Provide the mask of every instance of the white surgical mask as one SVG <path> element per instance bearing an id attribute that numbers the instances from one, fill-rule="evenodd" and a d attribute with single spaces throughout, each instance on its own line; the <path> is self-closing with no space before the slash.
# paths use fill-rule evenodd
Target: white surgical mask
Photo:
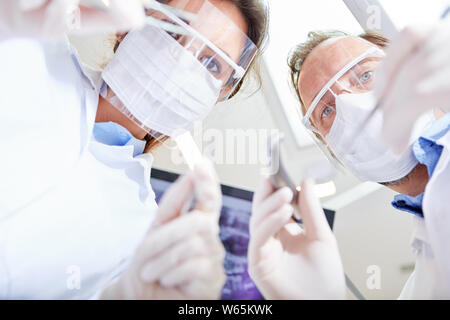
<path id="1" fill-rule="evenodd" d="M 396 181 L 404 177 L 416 167 L 418 162 L 412 151 L 412 145 L 434 119 L 432 112 L 423 115 L 415 124 L 410 141 L 410 146 L 403 154 L 397 155 L 381 142 L 382 114 L 378 112 L 358 133 L 357 131 L 376 105 L 376 99 L 373 92 L 358 94 L 341 94 L 336 97 L 336 115 L 332 126 L 325 138 L 328 145 L 338 159 L 356 176 L 363 181 L 367 180 L 377 182 L 389 182 Z"/>
<path id="2" fill-rule="evenodd" d="M 195 122 L 204 119 L 217 101 L 222 87 L 222 82 L 217 79 L 189 52 L 164 30 L 149 25 L 139 30 L 130 32 L 122 42 L 112 60 L 103 71 L 102 77 L 113 93 L 108 95 L 109 102 L 123 112 L 149 133 L 154 132 L 168 136 L 173 136 L 185 131 L 192 129 Z"/>

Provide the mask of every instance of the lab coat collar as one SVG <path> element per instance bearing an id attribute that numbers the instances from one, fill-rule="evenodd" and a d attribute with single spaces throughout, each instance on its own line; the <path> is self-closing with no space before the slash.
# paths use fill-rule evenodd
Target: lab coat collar
<path id="1" fill-rule="evenodd" d="M 94 70 L 87 66 L 81 63 L 80 65 L 83 72 L 90 82 L 93 88 L 100 94 L 104 85 L 104 82 L 101 76 L 101 72 Z"/>
<path id="2" fill-rule="evenodd" d="M 139 196 L 142 202 L 155 198 L 151 187 L 150 180 L 151 169 L 153 162 L 153 156 L 149 153 L 144 153 L 134 157 L 134 146 L 132 145 L 117 146 L 105 144 L 92 139 L 89 145 L 89 149 L 92 155 L 101 162 L 112 168 L 123 168 L 129 178 L 135 181 L 140 185 Z"/>
<path id="3" fill-rule="evenodd" d="M 94 124 L 94 139 L 98 142 L 108 145 L 113 146 L 122 146 L 131 145 L 134 149 L 133 156 L 139 155 L 143 153 L 146 145 L 146 141 L 137 139 L 124 127 L 117 123 L 113 122 L 99 122 Z"/>
<path id="4" fill-rule="evenodd" d="M 79 66 L 82 73 L 87 79 L 91 85 L 92 89 L 93 89 L 99 94 L 100 94 L 106 89 L 105 84 L 102 78 L 102 74 L 101 71 L 95 70 L 82 62 L 79 57 L 77 53 L 75 48 L 72 46 L 70 46 L 72 54 L 74 58 Z"/>

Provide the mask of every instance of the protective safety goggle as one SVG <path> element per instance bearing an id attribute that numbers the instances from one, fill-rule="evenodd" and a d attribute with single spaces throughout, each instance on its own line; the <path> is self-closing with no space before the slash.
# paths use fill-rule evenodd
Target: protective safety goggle
<path id="1" fill-rule="evenodd" d="M 374 46 L 355 58 L 353 54 L 348 53 L 349 56 L 348 61 L 323 87 L 317 94 L 311 104 L 301 122 L 311 131 L 322 136 L 321 132 L 328 132 L 333 124 L 336 113 L 336 97 L 341 94 L 363 93 L 371 91 L 375 82 L 375 72 L 380 65 L 385 54 L 382 50 Z M 343 49 L 344 55 L 347 50 L 344 46 Z M 319 70 L 317 75 L 321 77 L 321 71 Z"/>
<path id="2" fill-rule="evenodd" d="M 214 77 L 222 82 L 222 86 L 219 101 L 225 100 L 235 91 L 236 87 L 243 78 L 258 52 L 258 48 L 238 26 L 228 17 L 207 0 L 183 0 L 163 1 L 149 0 L 144 3 L 147 10 L 147 23 L 166 30 L 181 45 L 194 55 L 198 60 Z"/>

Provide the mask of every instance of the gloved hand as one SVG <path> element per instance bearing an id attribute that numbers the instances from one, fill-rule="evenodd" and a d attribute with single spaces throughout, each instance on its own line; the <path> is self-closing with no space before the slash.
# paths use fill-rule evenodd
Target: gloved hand
<path id="1" fill-rule="evenodd" d="M 109 0 L 107 6 L 100 0 L 2 0 L 0 3 L 0 34 L 4 37 L 22 35 L 28 36 L 58 38 L 66 33 L 88 34 L 108 32 L 115 32 L 128 31 L 144 24 L 145 16 L 143 0 L 131 0 L 127 1 L 117 0 Z"/>
<path id="2" fill-rule="evenodd" d="M 145 22 L 144 0 L 134 0 L 130 1 L 116 0 L 109 0 L 107 9 L 102 9 L 102 5 L 98 6 L 99 2 L 101 5 L 104 1 L 94 0 L 79 0 L 79 5 L 81 12 L 81 29 L 74 28 L 70 31 L 83 34 L 87 33 L 110 32 L 125 32 L 135 28 L 141 27 Z"/>
<path id="3" fill-rule="evenodd" d="M 393 42 L 387 51 L 386 57 L 376 76 L 375 92 L 377 96 L 383 103 L 383 116 L 384 120 L 383 131 L 383 138 L 387 145 L 399 153 L 403 152 L 408 145 L 414 122 L 425 112 L 438 107 L 447 113 L 450 109 L 450 22 L 443 20 L 431 26 L 417 26 L 405 28 Z"/>
<path id="4" fill-rule="evenodd" d="M 178 181 L 167 191 L 162 200 L 155 220 L 142 243 L 138 248 L 130 265 L 115 284 L 105 290 L 101 297 L 105 299 L 216 299 L 220 297 L 221 290 L 225 280 L 223 261 L 225 252 L 219 237 L 218 219 L 221 206 L 221 192 L 211 163 L 204 161 L 194 172 L 183 177 Z M 195 188 L 196 206 L 194 210 L 186 214 L 182 214 Z"/>
<path id="5" fill-rule="evenodd" d="M 250 224 L 250 240 L 248 254 L 250 275 L 259 289 L 266 299 L 340 299 L 345 298 L 345 281 L 343 269 L 335 238 L 327 222 L 323 211 L 317 198 L 314 194 L 312 182 L 308 180 L 302 184 L 298 202 L 304 226 L 304 231 L 291 218 L 293 209 L 290 203 L 294 193 L 288 188 L 282 188 L 275 192 L 268 179 L 264 177 L 254 197 L 252 213 Z"/>

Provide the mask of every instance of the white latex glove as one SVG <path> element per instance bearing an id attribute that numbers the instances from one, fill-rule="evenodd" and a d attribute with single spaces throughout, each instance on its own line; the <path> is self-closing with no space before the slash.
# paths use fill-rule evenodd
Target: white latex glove
<path id="1" fill-rule="evenodd" d="M 431 26 L 414 26 L 405 28 L 393 42 L 387 51 L 387 55 L 380 69 L 377 73 L 375 91 L 377 97 L 383 101 L 383 116 L 384 120 L 383 131 L 383 139 L 395 152 L 402 153 L 408 146 L 414 122 L 425 112 L 438 107 L 447 113 L 450 109 L 450 22 L 443 20 Z"/>
<path id="2" fill-rule="evenodd" d="M 115 284 L 105 290 L 102 299 L 219 299 L 225 279 L 223 263 L 225 252 L 219 237 L 218 219 L 221 206 L 221 192 L 211 163 L 205 161 L 201 166 L 197 166 L 194 172 L 180 178 L 166 193 L 161 201 L 157 216 L 148 233 L 136 252 L 130 265 Z M 196 205 L 194 210 L 186 214 L 182 214 L 183 210 L 188 202 L 195 187 Z"/>
<path id="3" fill-rule="evenodd" d="M 302 184 L 302 189 L 298 201 L 305 230 L 301 230 L 297 223 L 291 220 L 293 209 L 290 203 L 293 196 L 292 191 L 288 188 L 283 188 L 274 192 L 273 188 L 267 178 L 263 178 L 253 200 L 252 216 L 250 222 L 250 240 L 248 253 L 250 275 L 259 289 L 266 299 L 345 299 L 345 281 L 343 269 L 336 241 L 317 198 L 314 194 L 312 182 L 307 181 Z"/>
<path id="4" fill-rule="evenodd" d="M 142 0 L 111 0 L 107 1 L 108 7 L 101 9 L 104 2 L 100 0 L 2 0 L 0 3 L 0 33 L 2 37 L 21 36 L 46 37 L 57 38 L 67 33 L 86 34 L 94 34 L 108 32 L 115 32 L 128 31 L 133 28 L 143 25 L 145 18 L 145 14 Z"/>

